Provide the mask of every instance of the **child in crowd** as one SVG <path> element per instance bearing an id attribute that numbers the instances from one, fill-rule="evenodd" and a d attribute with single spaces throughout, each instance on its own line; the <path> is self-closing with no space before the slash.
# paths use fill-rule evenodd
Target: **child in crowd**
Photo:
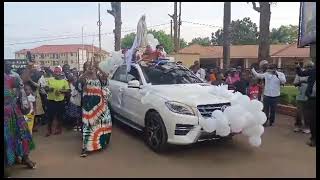
<path id="1" fill-rule="evenodd" d="M 25 86 L 24 86 L 27 97 L 29 103 L 30 109 L 29 113 L 25 115 L 24 116 L 27 122 L 29 130 L 32 135 L 32 131 L 34 123 L 35 115 L 34 110 L 36 98 L 35 97 L 32 93 L 33 92 L 31 86 L 29 84 L 25 84 Z"/>
<path id="2" fill-rule="evenodd" d="M 261 87 L 259 83 L 258 84 L 258 79 L 252 79 L 252 80 L 249 87 L 248 91 L 248 95 L 251 101 L 252 100 L 254 99 L 259 100 L 259 97 L 261 93 Z"/>
<path id="3" fill-rule="evenodd" d="M 216 80 L 211 82 L 212 85 L 217 85 L 215 86 L 221 85 L 225 85 L 226 83 L 224 81 L 224 77 L 222 72 L 217 72 Z"/>
<path id="4" fill-rule="evenodd" d="M 67 107 L 66 113 L 67 119 L 68 119 L 72 122 L 75 131 L 80 131 L 81 129 L 81 111 L 82 113 L 81 104 L 81 94 L 77 91 L 76 87 L 77 77 L 70 74 L 68 78 L 71 91 L 71 95 L 70 100 Z"/>

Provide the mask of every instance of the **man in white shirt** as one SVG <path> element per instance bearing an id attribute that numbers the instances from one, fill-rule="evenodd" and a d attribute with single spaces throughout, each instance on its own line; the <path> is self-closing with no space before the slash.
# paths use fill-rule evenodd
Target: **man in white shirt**
<path id="1" fill-rule="evenodd" d="M 278 101 L 278 97 L 280 96 L 280 85 L 285 83 L 286 79 L 285 75 L 281 72 L 277 71 L 277 66 L 274 64 L 270 64 L 268 67 L 267 71 L 264 73 L 257 73 L 253 67 L 252 71 L 253 75 L 258 78 L 260 79 L 264 79 L 265 81 L 264 90 L 263 94 L 264 94 L 263 98 L 264 110 L 268 119 L 270 127 L 271 126 L 272 126 L 275 120 L 275 113 Z"/>
<path id="2" fill-rule="evenodd" d="M 190 69 L 194 72 L 197 77 L 204 81 L 205 81 L 206 75 L 206 71 L 200 67 L 199 61 L 195 61 L 194 63 L 195 64 L 191 66 Z"/>

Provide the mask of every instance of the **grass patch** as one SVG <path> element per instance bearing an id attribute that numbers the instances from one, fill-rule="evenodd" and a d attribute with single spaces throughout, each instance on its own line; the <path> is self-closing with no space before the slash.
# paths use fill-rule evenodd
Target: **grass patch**
<path id="1" fill-rule="evenodd" d="M 295 107 L 296 103 L 296 97 L 298 94 L 298 88 L 297 88 L 294 86 L 283 86 L 285 87 L 281 87 L 280 94 L 281 92 L 280 99 L 280 104 L 290 105 L 294 105 Z"/>

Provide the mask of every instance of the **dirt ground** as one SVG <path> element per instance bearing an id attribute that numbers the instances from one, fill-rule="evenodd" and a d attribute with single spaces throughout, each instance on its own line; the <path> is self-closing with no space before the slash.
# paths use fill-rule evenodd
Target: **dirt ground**
<path id="1" fill-rule="evenodd" d="M 13 177 L 307 177 L 316 178 L 316 148 L 312 148 L 306 145 L 309 135 L 292 132 L 294 118 L 287 116 L 279 115 L 274 127 L 267 127 L 262 138 L 262 145 L 258 148 L 251 147 L 248 143 L 248 138 L 243 135 L 239 135 L 233 138 L 233 140 L 225 142 L 209 142 L 201 143 L 190 146 L 183 146 L 173 147 L 167 152 L 161 155 L 153 152 L 145 145 L 139 134 L 127 128 L 118 125 L 114 125 L 110 146 L 103 151 L 92 154 L 85 158 L 80 158 L 81 146 L 81 133 L 72 131 L 64 131 L 62 135 L 48 137 L 44 137 L 45 131 L 45 127 L 41 128 L 39 132 L 35 133 L 34 136 L 37 148 L 31 154 L 32 159 L 37 162 L 37 169 L 32 170 L 26 169 L 20 165 L 13 167 L 11 171 Z"/>

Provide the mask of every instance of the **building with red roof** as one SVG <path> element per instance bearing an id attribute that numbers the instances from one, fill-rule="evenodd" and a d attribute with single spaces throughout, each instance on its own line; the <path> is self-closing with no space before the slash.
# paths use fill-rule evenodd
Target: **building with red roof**
<path id="1" fill-rule="evenodd" d="M 95 46 L 91 45 L 73 44 L 69 44 L 65 45 L 44 45 L 31 49 L 23 49 L 19 51 L 15 52 L 15 59 L 25 59 L 28 51 L 30 51 L 32 56 L 37 64 L 44 66 L 55 66 L 59 65 L 62 66 L 65 64 L 69 64 L 71 68 L 76 68 L 81 70 L 84 62 L 93 58 L 94 57 L 99 57 L 100 53 L 99 48 Z M 110 54 L 106 51 L 101 49 L 101 58 L 104 59 Z"/>

